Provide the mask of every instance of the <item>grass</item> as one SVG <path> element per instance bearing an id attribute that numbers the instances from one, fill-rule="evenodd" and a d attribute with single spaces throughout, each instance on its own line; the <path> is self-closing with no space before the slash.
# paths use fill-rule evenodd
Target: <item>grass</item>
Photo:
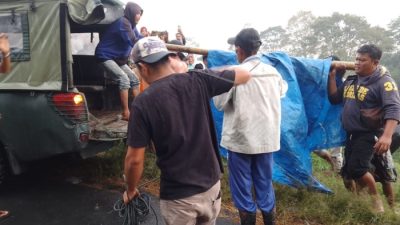
<path id="1" fill-rule="evenodd" d="M 370 201 L 367 194 L 362 194 L 358 195 L 348 192 L 344 187 L 341 178 L 332 172 L 328 163 L 318 157 L 313 157 L 314 176 L 333 191 L 333 196 L 315 192 L 311 192 L 305 189 L 297 189 L 277 184 L 274 184 L 275 188 L 277 204 L 277 220 L 279 225 L 298 225 L 302 224 L 317 225 L 396 225 L 400 224 L 400 216 L 395 215 L 385 202 L 385 213 L 378 215 L 371 212 L 370 205 Z M 123 184 L 121 177 L 123 170 L 123 161 L 125 154 L 125 148 L 122 142 L 112 150 L 99 156 L 94 159 L 88 159 L 86 171 L 95 181 L 113 181 L 120 188 Z M 156 158 L 154 153 L 146 151 L 146 156 L 145 167 L 141 185 L 141 189 L 157 195 L 159 190 L 158 181 L 160 173 L 156 165 Z M 224 210 L 222 214 L 224 214 L 236 220 L 238 220 L 236 211 L 232 204 L 228 181 L 228 172 L 226 162 L 224 159 L 225 172 L 222 181 L 223 205 Z M 396 202 L 400 204 L 400 188 L 398 184 L 395 184 Z M 400 154 L 396 153 L 394 156 L 396 162 L 400 162 Z M 400 164 L 396 163 L 397 170 L 400 171 Z M 380 185 L 378 185 L 382 198 L 383 196 Z M 262 224 L 260 217 L 257 224 Z"/>

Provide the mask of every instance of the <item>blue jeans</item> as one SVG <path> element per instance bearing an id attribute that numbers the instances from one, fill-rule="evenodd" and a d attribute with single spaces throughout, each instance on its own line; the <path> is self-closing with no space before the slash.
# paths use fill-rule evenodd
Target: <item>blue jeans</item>
<path id="1" fill-rule="evenodd" d="M 120 91 L 121 90 L 126 90 L 124 89 L 134 88 L 138 87 L 140 83 L 138 79 L 128 65 L 124 65 L 120 66 L 113 60 L 109 60 L 105 61 L 100 63 L 100 64 L 105 70 L 110 77 L 110 78 L 114 80 L 118 83 Z"/>
<path id="2" fill-rule="evenodd" d="M 272 183 L 272 175 L 273 153 L 254 154 L 245 154 L 228 151 L 229 182 L 233 201 L 236 207 L 241 211 L 256 213 L 257 205 L 259 209 L 264 212 L 272 212 L 275 206 L 275 195 Z M 255 195 L 255 201 L 253 200 L 252 187 L 254 185 Z"/>

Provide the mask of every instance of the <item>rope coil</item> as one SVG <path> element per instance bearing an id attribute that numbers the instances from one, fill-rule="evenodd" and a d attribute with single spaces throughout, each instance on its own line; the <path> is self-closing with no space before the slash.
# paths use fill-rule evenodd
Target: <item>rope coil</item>
<path id="1" fill-rule="evenodd" d="M 150 211 L 150 209 L 152 210 L 155 216 L 156 220 L 156 224 L 158 224 L 158 219 L 156 214 L 153 208 L 151 207 L 150 202 L 150 196 L 144 193 L 142 193 L 137 197 L 131 200 L 129 203 L 125 204 L 123 200 L 124 199 L 120 199 L 115 202 L 114 207 L 114 211 L 118 212 L 119 216 L 124 218 L 123 224 L 121 225 L 140 225 L 146 218 Z"/>

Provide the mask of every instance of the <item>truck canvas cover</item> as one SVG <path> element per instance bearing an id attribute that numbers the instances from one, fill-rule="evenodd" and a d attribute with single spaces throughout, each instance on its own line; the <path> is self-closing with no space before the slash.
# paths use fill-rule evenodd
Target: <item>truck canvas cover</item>
<path id="1" fill-rule="evenodd" d="M 123 11 L 123 4 L 117 0 L 10 0 L 0 1 L 0 32 L 7 33 L 9 37 L 12 54 L 12 70 L 9 74 L 0 77 L 0 90 L 68 90 L 68 81 L 72 79 L 72 57 L 71 50 L 69 22 L 71 18 L 76 24 L 87 25 L 98 23 L 110 23 L 122 15 Z M 108 7 L 111 10 L 104 10 Z"/>

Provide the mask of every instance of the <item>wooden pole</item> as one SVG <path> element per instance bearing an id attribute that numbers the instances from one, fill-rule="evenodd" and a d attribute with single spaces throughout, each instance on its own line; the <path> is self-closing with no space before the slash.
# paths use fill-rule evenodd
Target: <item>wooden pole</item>
<path id="1" fill-rule="evenodd" d="M 354 70 L 355 68 L 355 64 L 354 62 L 342 61 L 332 61 L 331 67 L 332 66 L 344 65 L 347 71 L 348 70 Z"/>
<path id="2" fill-rule="evenodd" d="M 166 44 L 168 50 L 173 51 L 180 52 L 184 52 L 189 53 L 202 55 L 206 56 L 208 54 L 208 50 L 199 48 L 186 46 L 180 45 Z M 344 61 L 333 61 L 331 65 L 332 66 L 344 65 L 347 70 L 354 70 L 355 67 L 354 62 Z"/>
<path id="3" fill-rule="evenodd" d="M 206 55 L 208 54 L 208 50 L 199 48 L 192 47 L 180 45 L 166 44 L 168 50 L 172 51 L 181 52 L 185 52 L 189 53 L 202 55 Z"/>

